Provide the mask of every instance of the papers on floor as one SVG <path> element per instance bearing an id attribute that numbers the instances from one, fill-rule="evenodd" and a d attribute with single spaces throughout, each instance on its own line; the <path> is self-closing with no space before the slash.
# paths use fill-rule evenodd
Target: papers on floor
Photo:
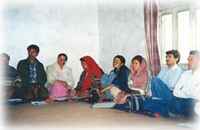
<path id="1" fill-rule="evenodd" d="M 75 100 L 87 98 L 86 96 L 74 96 L 76 97 L 72 97 L 70 98 Z"/>
<path id="2" fill-rule="evenodd" d="M 103 102 L 99 103 L 95 103 L 90 107 L 93 108 L 111 108 L 115 106 L 116 104 L 116 102 Z"/>
<path id="3" fill-rule="evenodd" d="M 19 98 L 15 98 L 17 99 L 8 99 L 8 102 L 12 103 L 15 102 L 16 103 L 24 101 L 23 100 Z"/>
<path id="4" fill-rule="evenodd" d="M 54 99 L 56 101 L 66 101 L 72 99 L 73 100 L 77 100 L 87 98 L 86 96 L 76 96 L 72 97 L 67 97 L 53 98 L 50 99 Z"/>
<path id="5" fill-rule="evenodd" d="M 70 97 L 62 97 L 58 98 L 50 98 L 53 99 L 56 101 L 66 101 L 72 98 Z"/>
<path id="6" fill-rule="evenodd" d="M 31 104 L 36 105 L 43 105 L 48 104 L 44 101 L 31 101 Z"/>
<path id="7" fill-rule="evenodd" d="M 196 128 L 198 126 L 197 122 L 187 122 L 178 124 L 180 126 L 192 128 Z"/>
<path id="8" fill-rule="evenodd" d="M 19 98 L 15 98 L 17 99 L 8 99 L 6 103 L 7 106 L 18 106 L 22 104 L 23 102 L 23 100 Z"/>
<path id="9" fill-rule="evenodd" d="M 194 111 L 200 116 L 200 102 L 196 102 L 195 105 Z"/>

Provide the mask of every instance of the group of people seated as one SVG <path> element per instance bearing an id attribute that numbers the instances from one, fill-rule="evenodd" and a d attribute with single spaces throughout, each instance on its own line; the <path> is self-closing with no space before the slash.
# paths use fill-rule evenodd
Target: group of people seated
<path id="1" fill-rule="evenodd" d="M 180 53 L 176 50 L 171 50 L 166 52 L 166 65 L 168 66 L 162 68 L 159 74 L 151 79 L 149 79 L 149 75 L 147 70 L 147 63 L 144 57 L 137 55 L 131 60 L 130 69 L 125 65 L 126 61 L 124 57 L 120 55 L 115 56 L 113 59 L 113 69 L 109 74 L 105 74 L 103 71 L 91 56 L 83 56 L 80 60 L 83 71 L 80 76 L 80 78 L 75 88 L 73 88 L 74 84 L 72 73 L 72 69 L 65 65 L 68 59 L 67 55 L 63 53 L 59 54 L 55 63 L 48 65 L 45 72 L 43 64 L 36 58 L 39 53 L 39 47 L 33 44 L 27 47 L 28 54 L 28 58 L 20 61 L 19 62 L 16 69 L 8 65 L 10 57 L 5 53 L 1 53 L 1 80 L 5 88 L 4 95 L 10 98 L 20 98 L 24 100 L 29 100 L 53 98 L 57 98 L 69 96 L 82 96 L 89 97 L 95 92 L 100 98 L 98 99 L 108 99 L 116 102 L 119 104 L 123 104 L 127 96 L 129 96 L 131 91 L 139 92 L 136 90 L 142 90 L 143 93 L 147 98 L 144 103 L 144 108 L 158 113 L 166 117 L 177 115 L 191 116 L 194 112 L 200 112 L 196 108 L 200 99 L 200 52 L 196 50 L 191 51 L 188 58 L 188 64 L 189 70 L 184 72 L 177 64 L 180 62 Z M 151 80 L 151 90 L 152 94 L 146 93 L 147 85 L 149 80 Z M 162 111 L 158 110 L 163 107 Z M 11 83 L 6 83 L 11 80 Z"/>

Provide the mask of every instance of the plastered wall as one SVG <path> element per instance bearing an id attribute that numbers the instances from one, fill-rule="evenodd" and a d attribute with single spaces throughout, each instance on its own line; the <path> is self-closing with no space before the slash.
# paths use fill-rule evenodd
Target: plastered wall
<path id="1" fill-rule="evenodd" d="M 33 43 L 38 45 L 41 50 L 39 54 L 38 59 L 46 66 L 55 62 L 58 54 L 62 52 L 66 53 L 69 58 L 67 62 L 67 65 L 72 68 L 75 82 L 75 86 L 82 70 L 79 59 L 83 56 L 88 55 L 92 56 L 104 71 L 105 73 L 109 73 L 112 68 L 113 70 L 112 63 L 113 57 L 118 54 L 123 55 L 127 61 L 127 66 L 129 66 L 131 60 L 135 55 L 140 54 L 146 57 L 144 42 L 145 42 L 144 35 L 143 10 L 143 1 L 137 0 L 133 2 L 102 2 L 94 1 L 84 2 L 60 1 L 58 0 L 57 2 L 49 1 L 42 2 L 38 1 L 37 2 L 13 1 L 4 2 L 1 6 L 1 12 L 2 22 L 1 20 L 2 45 L 1 52 L 6 52 L 11 56 L 10 65 L 16 67 L 18 61 L 27 57 L 27 46 Z"/>

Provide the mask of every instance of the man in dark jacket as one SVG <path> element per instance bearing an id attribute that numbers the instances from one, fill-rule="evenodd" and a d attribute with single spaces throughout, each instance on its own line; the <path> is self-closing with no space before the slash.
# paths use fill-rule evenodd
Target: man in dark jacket
<path id="1" fill-rule="evenodd" d="M 36 99 L 44 99 L 48 98 L 48 91 L 44 86 L 47 80 L 46 71 L 45 73 L 44 67 L 42 63 L 38 61 L 36 57 L 38 56 L 39 52 L 39 47 L 36 45 L 31 45 L 27 47 L 28 53 L 28 58 L 20 61 L 19 62 L 17 66 L 17 70 L 19 74 L 22 81 L 22 87 L 24 91 L 22 97 L 25 99 L 31 99 L 29 100 Z"/>

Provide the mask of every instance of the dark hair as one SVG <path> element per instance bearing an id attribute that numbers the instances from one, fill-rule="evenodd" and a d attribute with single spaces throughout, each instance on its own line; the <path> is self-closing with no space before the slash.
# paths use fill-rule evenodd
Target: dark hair
<path id="1" fill-rule="evenodd" d="M 192 55 L 197 55 L 197 60 L 200 61 L 200 51 L 196 50 L 192 50 L 192 52 L 191 50 L 189 54 Z"/>
<path id="2" fill-rule="evenodd" d="M 121 62 L 125 65 L 126 60 L 125 59 L 124 57 L 120 55 L 117 55 L 113 58 L 119 58 Z"/>
<path id="3" fill-rule="evenodd" d="M 65 61 L 69 60 L 68 59 L 67 55 L 64 53 L 60 53 L 58 56 L 58 57 L 63 56 L 67 59 Z"/>
<path id="4" fill-rule="evenodd" d="M 169 50 L 171 51 L 167 51 L 166 54 L 168 55 L 169 54 L 173 54 L 174 58 L 178 58 L 178 62 L 177 60 L 176 64 L 180 63 L 179 62 L 181 57 L 179 51 L 177 50 Z"/>
<path id="5" fill-rule="evenodd" d="M 30 49 L 35 49 L 38 54 L 39 52 L 39 47 L 37 45 L 31 44 L 33 45 L 29 45 L 27 48 L 28 52 Z"/>
<path id="6" fill-rule="evenodd" d="M 8 61 L 10 60 L 10 56 L 9 55 L 5 53 L 1 53 L 0 55 L 1 59 L 3 57 L 7 57 Z"/>
<path id="7" fill-rule="evenodd" d="M 86 62 L 85 61 L 83 58 L 80 58 L 80 61 Z"/>
<path id="8" fill-rule="evenodd" d="M 135 56 L 131 61 L 133 62 L 133 60 L 136 60 L 140 62 L 141 65 L 142 61 L 142 57 L 139 55 Z"/>

